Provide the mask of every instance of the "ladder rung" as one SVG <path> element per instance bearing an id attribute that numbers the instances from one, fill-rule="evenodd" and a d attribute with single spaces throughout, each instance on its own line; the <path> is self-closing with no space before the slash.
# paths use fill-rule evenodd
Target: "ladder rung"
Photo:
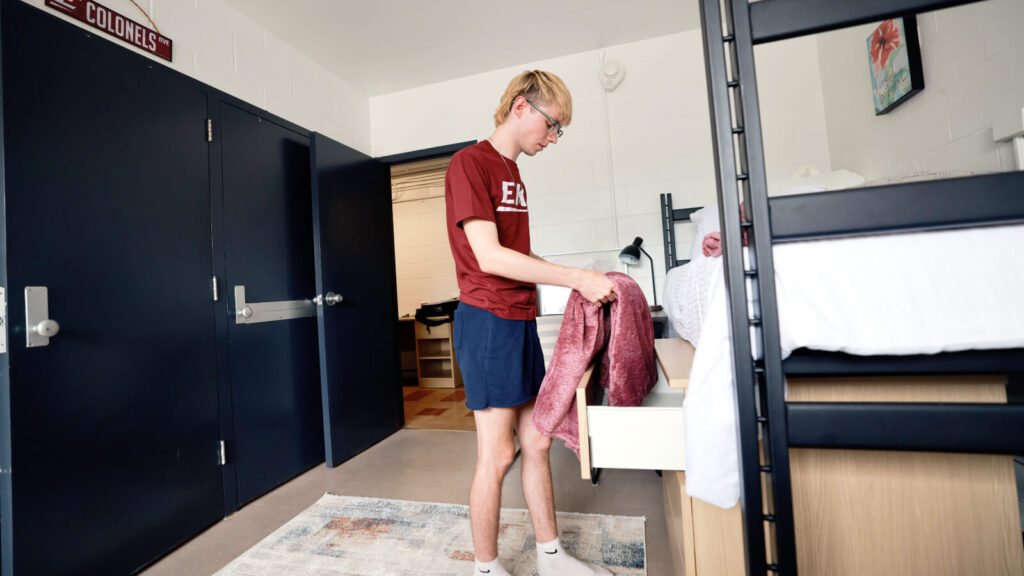
<path id="1" fill-rule="evenodd" d="M 741 224 L 741 228 L 747 229 L 752 228 L 753 224 L 750 222 L 742 221 Z"/>
<path id="2" fill-rule="evenodd" d="M 749 179 L 748 178 L 748 174 L 744 173 L 737 175 L 737 180 L 741 180 L 741 181 Z"/>
<path id="3" fill-rule="evenodd" d="M 745 270 L 744 272 L 744 276 L 749 277 L 756 277 L 757 275 L 757 270 Z"/>
<path id="4" fill-rule="evenodd" d="M 770 522 L 775 522 L 775 516 L 771 514 L 764 514 L 763 517 L 764 520 Z"/>
<path id="5" fill-rule="evenodd" d="M 740 134 L 744 133 L 744 129 L 741 127 L 737 128 L 732 128 L 732 133 L 735 134 Z"/>
<path id="6" fill-rule="evenodd" d="M 779 572 L 779 566 L 774 564 L 767 564 L 766 567 L 768 571 L 777 572 Z"/>
<path id="7" fill-rule="evenodd" d="M 764 466 L 759 466 L 759 470 L 763 472 L 771 472 L 773 468 L 769 465 L 762 465 Z"/>
<path id="8" fill-rule="evenodd" d="M 733 35 L 727 35 L 722 37 L 723 42 L 731 42 L 735 40 L 735 36 Z"/>
<path id="9" fill-rule="evenodd" d="M 758 423 L 766 423 L 768 422 L 768 418 L 766 417 L 761 416 L 756 419 Z"/>

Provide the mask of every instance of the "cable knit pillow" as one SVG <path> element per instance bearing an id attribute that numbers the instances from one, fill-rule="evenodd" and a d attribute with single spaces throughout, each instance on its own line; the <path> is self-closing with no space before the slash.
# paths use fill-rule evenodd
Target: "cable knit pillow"
<path id="1" fill-rule="evenodd" d="M 710 292 L 713 276 L 717 267 L 721 267 L 721 258 L 709 258 L 701 256 L 687 264 L 671 269 L 666 276 L 664 291 L 664 307 L 674 332 L 694 345 L 698 345 L 701 331 L 710 303 Z"/>

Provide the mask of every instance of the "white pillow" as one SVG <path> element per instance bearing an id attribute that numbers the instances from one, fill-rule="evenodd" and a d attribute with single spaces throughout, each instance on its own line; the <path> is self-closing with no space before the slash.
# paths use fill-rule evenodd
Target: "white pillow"
<path id="1" fill-rule="evenodd" d="M 721 268 L 721 259 L 702 257 L 683 266 L 672 268 L 667 274 L 663 291 L 664 308 L 674 332 L 695 346 L 699 344 L 700 336 L 710 304 L 711 290 L 715 272 Z"/>
<path id="2" fill-rule="evenodd" d="M 702 247 L 704 237 L 711 232 L 716 232 L 720 230 L 719 219 L 716 204 L 710 204 L 692 213 L 690 219 L 695 225 L 696 231 L 691 247 L 691 262 L 704 257 Z"/>

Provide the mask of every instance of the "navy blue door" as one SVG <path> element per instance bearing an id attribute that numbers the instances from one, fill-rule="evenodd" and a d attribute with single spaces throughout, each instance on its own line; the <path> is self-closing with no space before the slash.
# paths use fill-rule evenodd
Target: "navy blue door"
<path id="1" fill-rule="evenodd" d="M 313 207 L 315 236 L 317 289 L 324 301 L 318 308 L 319 340 L 327 465 L 334 467 L 401 428 L 403 415 L 397 336 L 397 304 L 392 214 L 389 171 L 385 164 L 314 132 L 311 138 L 311 168 L 313 175 Z"/>
<path id="2" fill-rule="evenodd" d="M 1 397 L 10 427 L 3 435 L 2 562 L 3 574 L 126 574 L 138 569 L 223 517 L 222 475 L 217 456 L 219 433 L 212 276 L 208 147 L 204 134 L 208 96 L 197 84 L 21 2 L 3 2 L 2 23 L 6 228 L 6 260 L 9 313 L 9 379 Z M 47 287 L 50 318 L 61 326 L 47 346 L 27 347 L 25 287 Z"/>
<path id="3" fill-rule="evenodd" d="M 308 138 L 275 122 L 223 102 L 220 125 L 216 133 L 222 149 L 226 278 L 222 292 L 231 302 L 228 324 L 233 434 L 228 453 L 237 477 L 237 505 L 243 505 L 324 460 L 324 454 L 317 346 L 317 324 L 314 316 L 241 324 L 236 318 L 235 286 L 244 286 L 246 302 L 265 304 L 310 300 L 316 295 L 313 259 Z M 261 320 L 259 312 L 252 319 Z"/>

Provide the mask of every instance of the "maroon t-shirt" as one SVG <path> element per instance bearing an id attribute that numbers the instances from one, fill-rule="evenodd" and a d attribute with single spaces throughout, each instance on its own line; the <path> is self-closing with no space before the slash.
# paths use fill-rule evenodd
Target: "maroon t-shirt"
<path id="1" fill-rule="evenodd" d="M 473 217 L 495 222 L 500 245 L 527 255 L 531 254 L 526 193 L 515 162 L 501 156 L 489 141 L 485 140 L 454 154 L 447 172 L 445 182 L 446 212 L 448 235 L 455 262 L 461 302 L 487 310 L 502 318 L 513 320 L 534 320 L 537 314 L 536 284 L 509 279 L 482 272 L 462 227 L 463 220 Z"/>

